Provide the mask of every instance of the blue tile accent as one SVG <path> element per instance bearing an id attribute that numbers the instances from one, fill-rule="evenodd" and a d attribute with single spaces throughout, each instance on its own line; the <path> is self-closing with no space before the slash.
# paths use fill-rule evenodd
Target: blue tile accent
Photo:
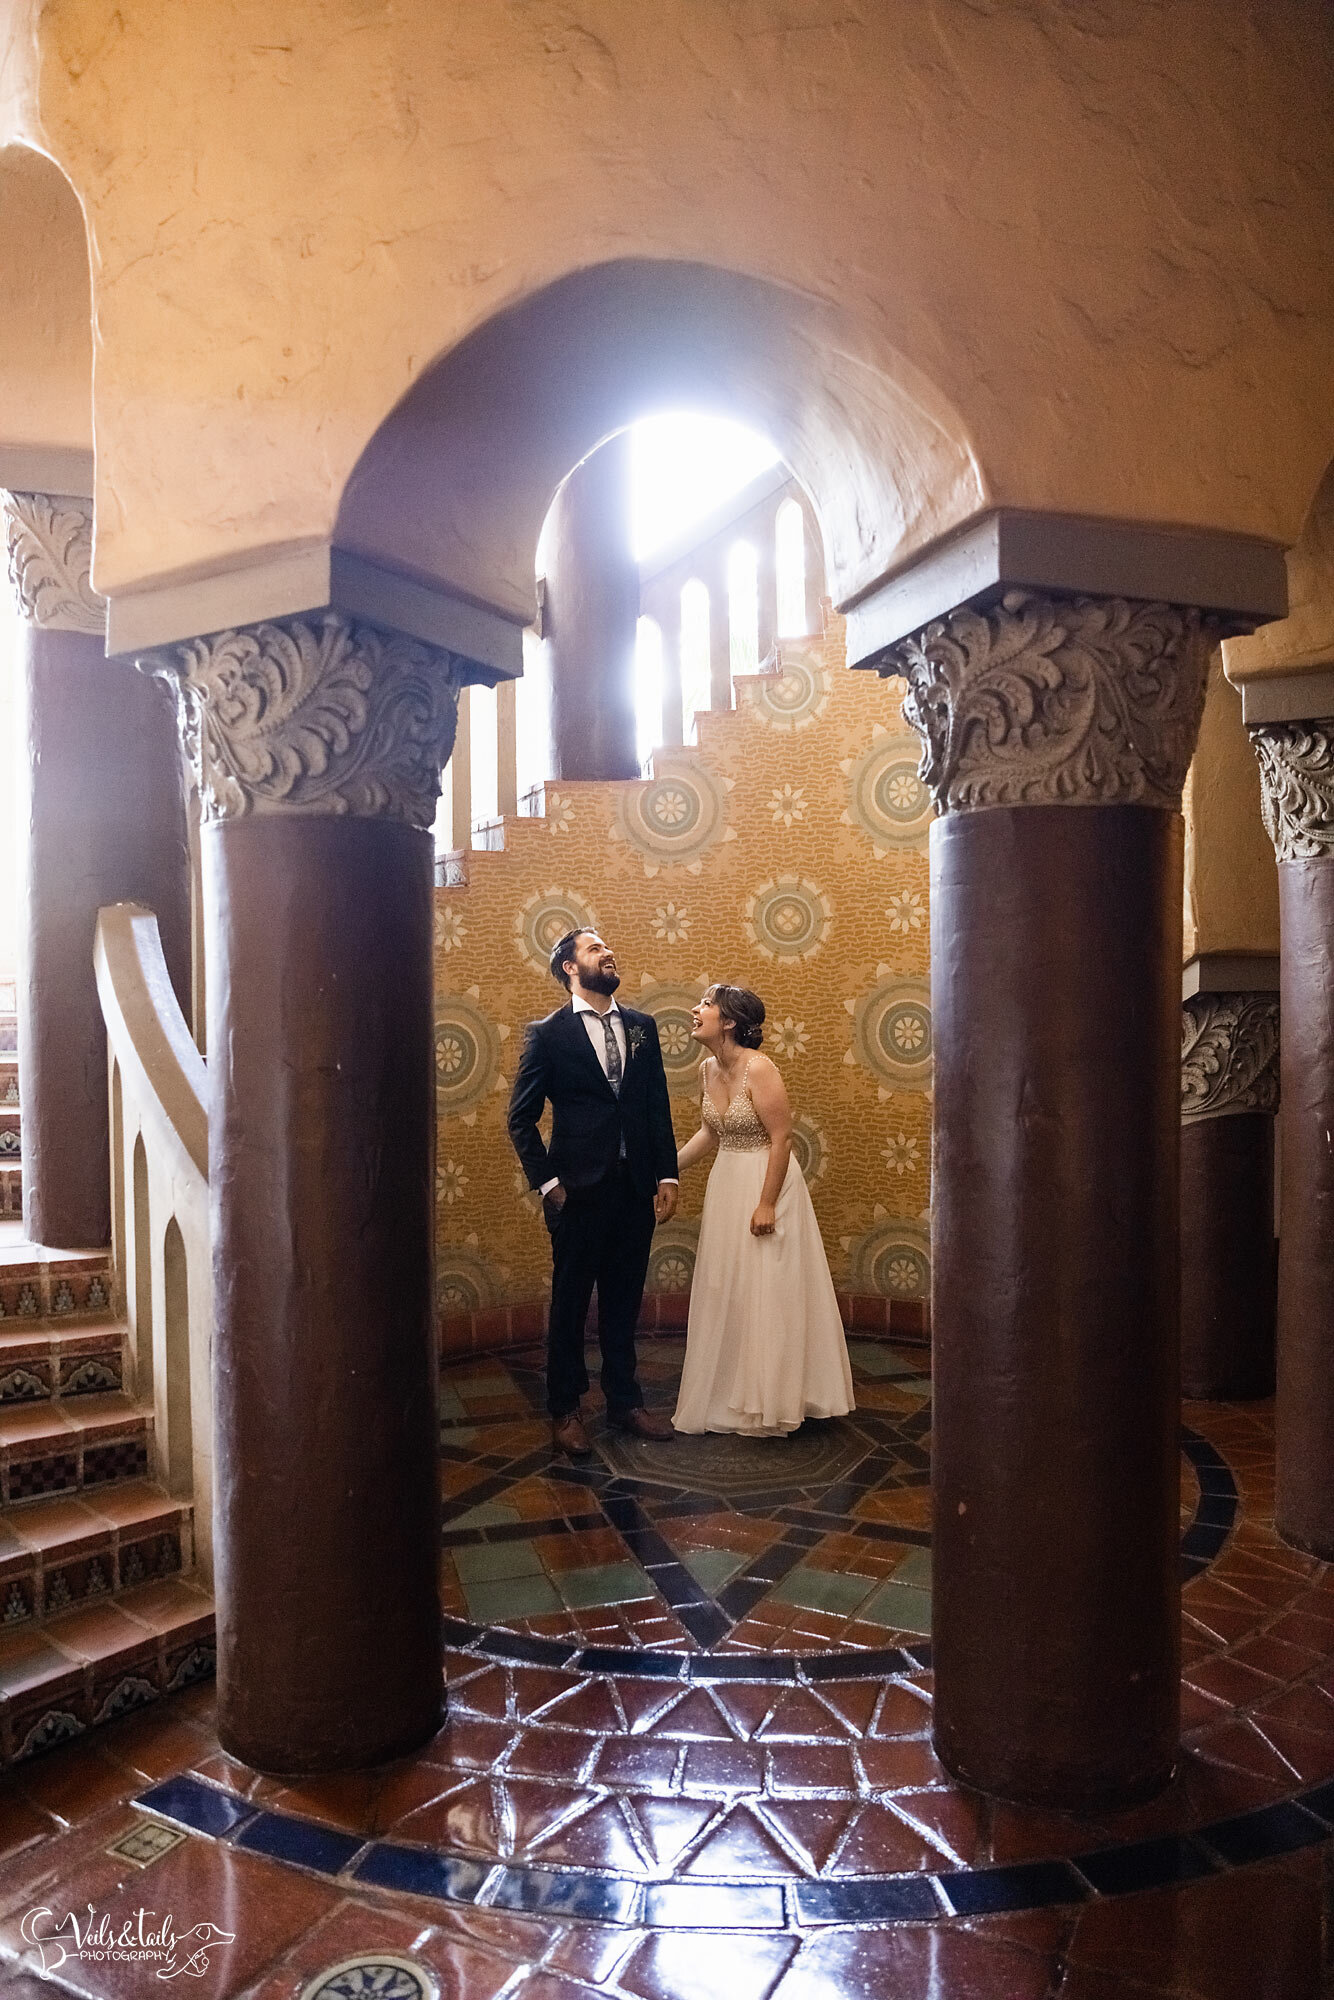
<path id="1" fill-rule="evenodd" d="M 237 1836 L 235 1844 L 314 1871 L 332 1876 L 340 1873 L 366 1844 L 366 1837 L 349 1834 L 287 1814 L 263 1812 L 251 1820 Z"/>
<path id="2" fill-rule="evenodd" d="M 919 1875 L 879 1878 L 854 1878 L 823 1882 L 798 1881 L 794 1891 L 797 1919 L 800 1924 L 880 1923 L 935 1919 L 942 1914 L 931 1876 Z"/>
<path id="3" fill-rule="evenodd" d="M 1191 1839 L 1169 1836 L 1108 1848 L 1078 1856 L 1074 1864 L 1099 1894 L 1109 1896 L 1140 1891 L 1193 1880 L 1215 1872 L 1217 1864 Z"/>
<path id="4" fill-rule="evenodd" d="M 1065 1862 L 1038 1862 L 944 1874 L 937 1878 L 951 1909 L 959 1915 L 977 1915 L 1088 1901 L 1091 1891 L 1078 1875 Z"/>
<path id="5" fill-rule="evenodd" d="M 190 1776 L 175 1776 L 136 1797 L 136 1804 L 198 1832 L 221 1838 L 255 1815 L 258 1808 L 247 1800 Z"/>
<path id="6" fill-rule="evenodd" d="M 651 1928 L 721 1930 L 781 1930 L 784 1926 L 784 1903 L 782 1887 L 766 1885 L 716 1885 L 672 1882 L 649 1885 L 645 1893 L 643 1923 Z"/>
<path id="7" fill-rule="evenodd" d="M 628 1880 L 571 1871 L 507 1868 L 500 1873 L 489 1900 L 489 1907 L 581 1918 L 609 1924 L 629 1924 L 635 1921 L 641 1893 L 639 1885 Z"/>
<path id="8" fill-rule="evenodd" d="M 493 1869 L 488 1865 L 395 1843 L 382 1842 L 370 1847 L 354 1871 L 355 1879 L 392 1890 L 440 1900 L 473 1903 Z"/>
<path id="9" fill-rule="evenodd" d="M 1329 1839 L 1329 1830 L 1321 1820 L 1295 1802 L 1281 1802 L 1215 1823 L 1200 1830 L 1200 1837 L 1227 1862 L 1238 1865 L 1283 1855 Z"/>

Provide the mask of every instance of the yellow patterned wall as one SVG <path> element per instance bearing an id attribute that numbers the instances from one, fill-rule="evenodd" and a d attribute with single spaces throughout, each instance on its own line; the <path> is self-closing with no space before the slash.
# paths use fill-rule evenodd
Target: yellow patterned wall
<path id="1" fill-rule="evenodd" d="M 467 885 L 435 891 L 438 1305 L 445 1315 L 541 1297 L 550 1275 L 546 1232 L 508 1141 L 504 1113 L 526 1023 L 562 1002 L 545 966 L 552 943 L 576 922 L 594 925 L 617 949 L 624 999 L 658 1018 L 679 1139 L 698 1126 L 698 1048 L 688 1038 L 688 1008 L 714 979 L 752 986 L 768 1008 L 765 1048 L 782 1067 L 797 1119 L 796 1144 L 839 1288 L 915 1299 L 927 1293 L 931 1042 L 928 972 L 928 795 L 916 775 L 918 741 L 899 716 L 902 684 L 846 669 L 841 619 L 828 612 L 823 637 L 782 644 L 782 675 L 740 679 L 736 711 L 701 716 L 697 747 L 658 753 L 651 780 L 549 784 L 543 817 L 506 820 L 504 850 L 469 854 Z M 687 1173 L 677 1219 L 656 1234 L 648 1288 L 665 1292 L 688 1286 L 706 1170 Z"/>

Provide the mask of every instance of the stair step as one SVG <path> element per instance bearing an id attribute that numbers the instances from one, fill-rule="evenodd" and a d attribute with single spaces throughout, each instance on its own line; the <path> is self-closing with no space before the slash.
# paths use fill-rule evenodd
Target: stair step
<path id="1" fill-rule="evenodd" d="M 115 1480 L 145 1477 L 153 1423 L 152 1412 L 122 1393 L 84 1394 L 76 1398 L 0 1405 L 0 1497 L 9 1504 L 56 1492 L 90 1488 Z"/>
<path id="2" fill-rule="evenodd" d="M 113 1284 L 107 1252 L 93 1252 L 59 1256 L 54 1253 L 33 1253 L 33 1245 L 18 1245 L 13 1256 L 0 1256 L 0 1330 L 16 1323 L 68 1319 L 75 1316 L 106 1315 L 111 1311 Z"/>
<path id="3" fill-rule="evenodd" d="M 211 1596 L 197 1583 L 174 1579 L 141 1585 L 118 1598 L 66 1612 L 41 1626 L 0 1634 L 0 1752 L 5 1762 L 17 1761 L 211 1674 L 214 1666 L 214 1616 Z"/>
<path id="4" fill-rule="evenodd" d="M 72 1323 L 59 1321 L 0 1322 L 0 1407 L 85 1394 L 117 1391 L 123 1387 L 123 1358 L 127 1330 L 123 1322 L 77 1319 Z"/>
<path id="5" fill-rule="evenodd" d="M 192 1508 L 148 1481 L 137 1480 L 84 1489 L 77 1497 L 58 1496 L 30 1501 L 0 1516 L 0 1631 L 47 1621 L 80 1604 L 107 1602 L 142 1584 L 190 1571 L 193 1559 Z"/>

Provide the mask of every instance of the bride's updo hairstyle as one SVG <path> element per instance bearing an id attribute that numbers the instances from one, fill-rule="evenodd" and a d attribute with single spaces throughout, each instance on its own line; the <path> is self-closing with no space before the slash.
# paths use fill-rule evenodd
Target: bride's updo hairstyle
<path id="1" fill-rule="evenodd" d="M 711 996 L 724 1020 L 732 1025 L 735 1040 L 740 1048 L 759 1049 L 763 1038 L 762 1026 L 766 1012 L 763 1001 L 751 990 L 740 986 L 720 983 L 713 986 Z"/>

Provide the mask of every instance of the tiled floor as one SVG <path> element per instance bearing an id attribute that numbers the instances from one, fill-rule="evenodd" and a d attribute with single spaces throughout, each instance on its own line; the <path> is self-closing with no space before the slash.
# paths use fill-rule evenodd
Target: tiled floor
<path id="1" fill-rule="evenodd" d="M 1153 1805 L 1093 1822 L 994 1805 L 952 1783 L 931 1752 L 925 1459 L 929 1414 L 920 1353 L 857 1346 L 858 1418 L 785 1442 L 604 1443 L 589 1468 L 552 1464 L 532 1355 L 468 1363 L 449 1373 L 444 1433 L 449 1719 L 419 1755 L 372 1773 L 289 1783 L 256 1775 L 218 1750 L 209 1689 L 197 1688 L 21 1768 L 0 1787 L 0 1955 L 18 1963 L 0 1997 L 38 1990 L 22 1920 L 32 1908 L 105 1914 L 115 1930 L 143 1906 L 231 1934 L 209 1941 L 191 1992 L 296 1997 L 320 1969 L 376 1952 L 410 1960 L 451 2000 L 650 2000 L 687 1994 L 741 2000 L 1056 2000 L 1317 2000 L 1334 1814 L 1334 1573 L 1280 1545 L 1272 1532 L 1272 1439 L 1268 1406 L 1187 1408 L 1183 1467 L 1184 1750 L 1175 1784 Z M 51 1968 L 47 1981 L 98 1996 L 158 1990 L 145 1964 L 78 1959 Z M 680 1349 L 646 1343 L 652 1399 L 664 1398 Z"/>

